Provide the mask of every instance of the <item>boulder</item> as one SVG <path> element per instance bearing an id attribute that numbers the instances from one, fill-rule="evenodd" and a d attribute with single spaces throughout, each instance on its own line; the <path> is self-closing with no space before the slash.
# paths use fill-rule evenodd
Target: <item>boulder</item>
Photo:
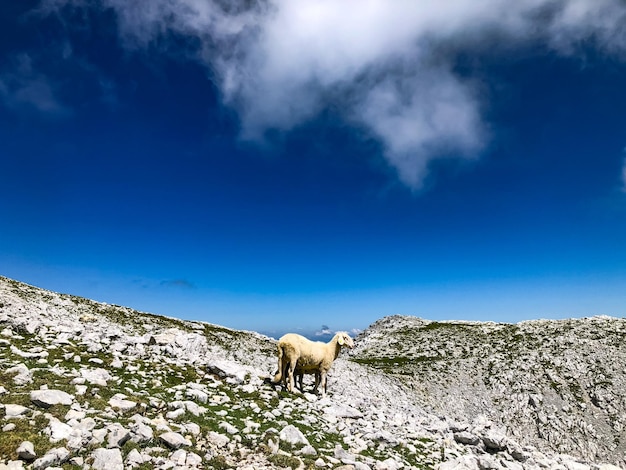
<path id="1" fill-rule="evenodd" d="M 167 432 L 159 436 L 160 441 L 170 448 L 175 450 L 180 448 L 184 446 L 191 446 L 191 441 L 190 441 L 180 434 L 175 432 Z"/>
<path id="2" fill-rule="evenodd" d="M 24 441 L 17 448 L 16 452 L 19 458 L 28 461 L 33 460 L 37 457 L 34 448 L 34 444 L 29 441 Z"/>
<path id="3" fill-rule="evenodd" d="M 5 418 L 7 419 L 21 417 L 29 411 L 29 408 L 16 404 L 4 404 L 5 414 Z"/>
<path id="4" fill-rule="evenodd" d="M 293 425 L 288 425 L 280 431 L 279 436 L 280 440 L 294 446 L 301 445 L 306 446 L 311 444 L 309 442 L 301 431 Z"/>
<path id="5" fill-rule="evenodd" d="M 57 466 L 62 464 L 68 460 L 70 456 L 70 451 L 63 447 L 58 448 L 54 448 L 48 451 L 45 455 L 38 459 L 33 462 L 33 470 L 42 470 L 48 467 L 53 466 Z"/>
<path id="6" fill-rule="evenodd" d="M 31 392 L 30 397 L 31 401 L 36 405 L 40 407 L 47 408 L 59 404 L 70 406 L 75 398 L 73 396 L 63 391 L 50 389 L 51 390 L 36 390 Z"/>
<path id="7" fill-rule="evenodd" d="M 91 453 L 94 460 L 91 466 L 94 470 L 124 470 L 124 467 L 121 452 L 119 448 L 108 449 L 100 448 Z"/>

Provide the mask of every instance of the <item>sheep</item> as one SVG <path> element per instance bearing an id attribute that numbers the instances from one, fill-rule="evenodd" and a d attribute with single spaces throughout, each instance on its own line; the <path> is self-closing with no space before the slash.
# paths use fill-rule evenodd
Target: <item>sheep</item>
<path id="1" fill-rule="evenodd" d="M 354 343 L 351 337 L 345 332 L 337 332 L 333 338 L 327 343 L 313 342 L 298 334 L 288 333 L 280 338 L 278 344 L 278 371 L 274 377 L 273 384 L 287 382 L 287 388 L 291 393 L 294 388 L 294 374 L 298 375 L 301 384 L 303 373 L 316 374 L 315 389 L 317 391 L 319 385 L 322 384 L 322 397 L 326 396 L 327 382 L 327 373 L 340 352 L 342 346 L 353 348 Z"/>

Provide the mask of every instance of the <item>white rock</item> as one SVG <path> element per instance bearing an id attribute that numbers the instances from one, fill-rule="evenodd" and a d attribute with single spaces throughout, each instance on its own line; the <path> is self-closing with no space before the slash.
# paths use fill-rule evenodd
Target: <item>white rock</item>
<path id="1" fill-rule="evenodd" d="M 187 431 L 188 432 L 194 436 L 196 436 L 200 434 L 201 433 L 201 429 L 199 425 L 195 423 L 191 422 L 187 423 L 185 423 L 184 426 Z"/>
<path id="2" fill-rule="evenodd" d="M 108 431 L 106 428 L 100 428 L 102 429 L 97 429 L 93 430 L 92 435 L 93 440 L 98 444 L 102 444 L 106 438 Z"/>
<path id="3" fill-rule="evenodd" d="M 107 444 L 107 448 L 118 448 L 122 446 L 131 438 L 131 434 L 128 430 L 118 423 L 114 423 L 108 427 Z"/>
<path id="4" fill-rule="evenodd" d="M 100 448 L 95 450 L 92 454 L 94 461 L 91 466 L 95 470 L 124 470 L 122 455 L 119 448 L 108 449 Z"/>
<path id="5" fill-rule="evenodd" d="M 185 414 L 185 409 L 181 408 L 168 412 L 165 416 L 167 420 L 174 420 L 180 417 Z"/>
<path id="6" fill-rule="evenodd" d="M 505 435 L 501 433 L 494 431 L 489 431 L 486 435 L 482 436 L 482 440 L 487 448 L 496 451 L 500 451 L 505 449 L 507 440 Z"/>
<path id="7" fill-rule="evenodd" d="M 119 358 L 114 360 L 111 363 L 111 367 L 119 369 L 124 367 L 124 364 Z"/>
<path id="8" fill-rule="evenodd" d="M 187 452 L 183 449 L 178 449 L 170 455 L 169 460 L 178 466 L 184 466 L 186 461 L 187 456 Z"/>
<path id="9" fill-rule="evenodd" d="M 479 470 L 478 459 L 475 455 L 464 455 L 454 459 L 443 462 L 439 465 L 438 470 Z"/>
<path id="10" fill-rule="evenodd" d="M 153 439 L 153 431 L 151 427 L 143 423 L 137 423 L 130 426 L 130 430 L 132 435 L 131 440 L 136 443 L 140 443 L 147 442 Z"/>
<path id="11" fill-rule="evenodd" d="M 0 463 L 0 470 L 21 470 L 25 467 L 23 467 L 24 463 L 21 461 L 9 461 L 5 464 L 6 463 Z"/>
<path id="12" fill-rule="evenodd" d="M 192 452 L 189 452 L 186 459 L 185 464 L 188 467 L 200 467 L 202 464 L 202 459 L 199 455 Z"/>
<path id="13" fill-rule="evenodd" d="M 238 429 L 234 426 L 227 422 L 220 422 L 218 426 L 220 429 L 224 429 L 228 434 L 235 435 L 233 434 L 238 434 Z"/>
<path id="14" fill-rule="evenodd" d="M 133 401 L 125 399 L 126 397 L 121 394 L 116 394 L 109 400 L 109 404 L 113 409 L 117 409 L 123 412 L 126 412 L 131 410 L 137 406 L 137 403 Z"/>
<path id="15" fill-rule="evenodd" d="M 334 404 L 325 408 L 323 413 L 340 418 L 359 418 L 364 415 L 357 409 L 347 405 Z"/>
<path id="16" fill-rule="evenodd" d="M 65 423 L 51 416 L 49 419 L 49 425 L 43 431 L 50 436 L 50 441 L 54 443 L 63 440 L 69 439 L 73 431 L 72 427 Z"/>
<path id="17" fill-rule="evenodd" d="M 8 419 L 12 418 L 21 417 L 29 411 L 29 408 L 16 404 L 4 404 L 5 412 L 5 418 Z"/>
<path id="18" fill-rule="evenodd" d="M 68 460 L 70 456 L 70 452 L 64 447 L 54 448 L 48 451 L 45 455 L 38 459 L 33 462 L 33 470 L 42 470 L 48 467 L 54 466 L 62 464 Z"/>
<path id="19" fill-rule="evenodd" d="M 207 365 L 209 372 L 213 373 L 224 379 L 229 379 L 228 382 L 238 384 L 243 384 L 247 376 L 250 376 L 252 372 L 251 368 L 247 367 L 235 362 L 223 359 L 218 359 Z"/>
<path id="20" fill-rule="evenodd" d="M 205 392 L 201 390 L 193 389 L 189 389 L 185 392 L 187 397 L 191 398 L 191 399 L 201 403 L 207 403 L 208 401 L 208 394 Z"/>
<path id="21" fill-rule="evenodd" d="M 222 434 L 218 433 L 214 431 L 210 431 L 207 436 L 207 440 L 214 445 L 214 446 L 219 448 L 224 447 L 230 442 L 230 439 L 226 436 Z"/>
<path id="22" fill-rule="evenodd" d="M 172 449 L 178 449 L 184 446 L 191 446 L 191 441 L 190 441 L 180 434 L 175 432 L 167 432 L 160 435 L 159 438 L 165 445 Z"/>
<path id="23" fill-rule="evenodd" d="M 34 448 L 34 444 L 29 441 L 23 441 L 19 446 L 16 451 L 20 459 L 26 460 L 30 461 L 36 459 L 36 454 Z"/>
<path id="24" fill-rule="evenodd" d="M 80 370 L 81 377 L 91 384 L 103 387 L 107 387 L 107 382 L 113 378 L 108 371 L 102 368 L 90 369 L 84 368 Z"/>
<path id="25" fill-rule="evenodd" d="M 133 467 L 138 466 L 150 460 L 146 458 L 136 449 L 132 449 L 128 454 L 125 462 L 128 467 Z"/>
<path id="26" fill-rule="evenodd" d="M 32 382 L 32 374 L 26 365 L 22 363 L 17 365 L 6 370 L 7 375 L 14 375 L 13 380 L 16 385 L 23 385 Z"/>
<path id="27" fill-rule="evenodd" d="M 60 390 L 51 390 L 35 390 L 30 393 L 30 400 L 36 405 L 44 408 L 48 408 L 54 405 L 60 404 L 63 405 L 71 405 L 74 399 L 72 395 Z"/>
<path id="28" fill-rule="evenodd" d="M 310 445 L 309 442 L 301 431 L 293 425 L 288 425 L 280 431 L 279 437 L 281 441 L 286 442 L 292 445 Z"/>
<path id="29" fill-rule="evenodd" d="M 71 409 L 66 413 L 64 418 L 66 422 L 73 420 L 81 421 L 86 415 L 85 411 L 79 410 Z"/>
<path id="30" fill-rule="evenodd" d="M 463 431 L 461 432 L 454 433 L 454 440 L 462 444 L 469 445 L 477 445 L 480 443 L 481 439 L 477 436 L 473 434 L 468 431 Z"/>
<path id="31" fill-rule="evenodd" d="M 195 402 L 191 401 L 184 401 L 183 404 L 184 402 L 185 409 L 191 413 L 195 416 L 200 416 L 207 412 L 207 408 L 197 405 Z"/>

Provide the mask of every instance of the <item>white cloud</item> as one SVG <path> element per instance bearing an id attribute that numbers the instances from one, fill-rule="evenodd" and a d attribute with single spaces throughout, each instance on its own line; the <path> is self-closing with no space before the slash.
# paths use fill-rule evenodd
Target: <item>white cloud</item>
<path id="1" fill-rule="evenodd" d="M 163 47 L 171 54 L 180 54 L 203 62 L 214 74 L 225 101 L 240 114 L 243 138 L 259 140 L 268 129 L 287 131 L 307 121 L 328 106 L 341 110 L 346 120 L 368 132 L 380 141 L 387 160 L 407 185 L 418 189 L 427 173 L 429 161 L 443 155 L 473 159 L 488 142 L 478 94 L 472 84 L 455 74 L 452 65 L 457 50 L 504 50 L 539 41 L 561 54 L 574 54 L 584 39 L 608 53 L 623 55 L 626 48 L 626 8 L 622 0 L 451 0 L 444 2 L 437 0 L 395 0 L 276 0 L 258 1 L 153 0 L 149 2 L 129 2 L 125 0 L 100 0 L 102 5 L 117 11 L 120 34 L 127 46 L 136 49 Z M 167 49 L 167 37 L 172 34 L 189 38 L 190 47 L 185 51 Z M 52 4 L 58 9 L 61 4 L 82 5 L 80 0 L 54 0 Z"/>

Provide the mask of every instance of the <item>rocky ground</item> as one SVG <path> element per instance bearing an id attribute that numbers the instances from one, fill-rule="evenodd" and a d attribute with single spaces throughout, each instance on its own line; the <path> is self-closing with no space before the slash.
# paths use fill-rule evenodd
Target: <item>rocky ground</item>
<path id="1" fill-rule="evenodd" d="M 393 317 L 374 325 L 359 338 L 353 357 L 344 353 L 335 361 L 329 380 L 329 394 L 324 400 L 313 394 L 289 394 L 264 383 L 276 369 L 275 341 L 258 334 L 152 315 L 47 291 L 0 277 L 0 469 L 43 468 L 109 469 L 280 468 L 405 469 L 423 468 L 514 469 L 537 468 L 610 470 L 623 462 L 621 430 L 593 429 L 597 436 L 612 436 L 616 458 L 612 458 L 599 443 L 600 454 L 589 458 L 585 449 L 560 455 L 551 440 L 520 431 L 512 427 L 525 416 L 524 406 L 516 405 L 506 415 L 506 387 L 516 383 L 513 372 L 494 373 L 489 382 L 475 376 L 476 388 L 456 380 L 457 369 L 471 375 L 472 368 L 432 369 L 423 357 L 447 357 L 450 363 L 481 353 L 485 370 L 507 363 L 490 349 L 480 349 L 479 343 L 453 344 L 454 336 L 417 349 L 397 347 L 398 354 L 389 354 L 389 342 L 396 324 L 422 329 L 413 319 Z M 585 367 L 564 353 L 558 369 L 545 368 L 554 392 L 572 389 L 561 379 L 577 367 L 582 390 L 575 389 L 588 408 L 615 429 L 622 425 L 624 407 L 623 396 L 600 383 L 600 375 L 594 375 L 594 390 L 587 388 Z M 510 396 L 528 392 L 527 399 L 542 409 L 560 403 L 549 391 L 530 383 L 526 392 L 510 388 Z M 601 353 L 590 353 L 589 362 L 604 370 L 606 380 L 618 387 L 623 376 L 611 376 Z M 551 413 L 533 425 L 557 436 Z M 492 400 L 481 405 L 478 398 L 465 395 L 478 390 L 501 390 L 500 395 L 482 394 Z M 576 442 L 585 438 L 579 433 Z"/>
<path id="2" fill-rule="evenodd" d="M 359 339 L 353 360 L 396 377 L 413 390 L 416 404 L 432 412 L 470 422 L 477 414 L 482 414 L 506 430 L 506 434 L 521 443 L 535 446 L 542 450 L 565 452 L 590 462 L 607 460 L 626 467 L 626 320 L 608 317 L 552 321 L 542 320 L 511 324 L 464 322 L 433 322 L 412 317 L 388 317 L 375 323 Z"/>

